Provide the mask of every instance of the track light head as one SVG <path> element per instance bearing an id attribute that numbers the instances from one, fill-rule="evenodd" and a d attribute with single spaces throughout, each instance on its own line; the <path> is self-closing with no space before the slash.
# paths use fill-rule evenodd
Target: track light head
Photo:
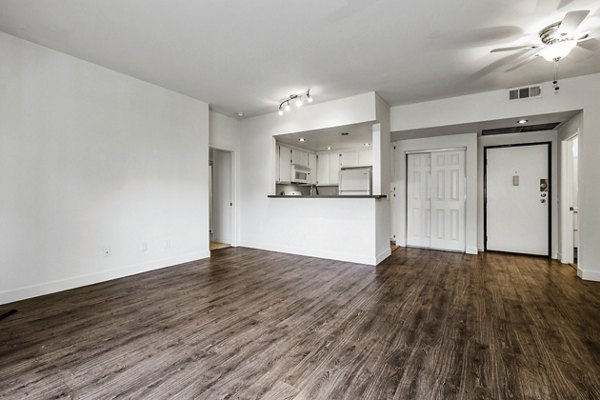
<path id="1" fill-rule="evenodd" d="M 308 91 L 298 94 L 293 94 L 282 100 L 279 106 L 278 113 L 279 115 L 283 115 L 284 111 L 287 112 L 291 110 L 291 104 L 294 103 L 297 108 L 301 107 L 304 103 L 304 99 L 307 103 L 313 103 L 313 98 L 310 93 L 310 89 L 306 90 Z M 307 98 L 302 99 L 304 95 Z"/>

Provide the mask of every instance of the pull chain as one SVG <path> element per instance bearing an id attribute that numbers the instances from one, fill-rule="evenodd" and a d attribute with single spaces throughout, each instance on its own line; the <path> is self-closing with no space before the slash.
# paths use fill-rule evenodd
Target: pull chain
<path id="1" fill-rule="evenodd" d="M 558 84 L 558 61 L 555 61 L 554 64 L 554 78 L 553 83 L 554 93 L 559 93 L 557 92 L 561 89 L 560 88 Z"/>

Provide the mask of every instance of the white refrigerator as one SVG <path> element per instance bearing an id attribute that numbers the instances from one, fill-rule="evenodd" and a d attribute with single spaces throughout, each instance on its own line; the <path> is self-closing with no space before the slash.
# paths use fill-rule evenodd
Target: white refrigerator
<path id="1" fill-rule="evenodd" d="M 339 182 L 339 196 L 350 195 L 372 195 L 372 167 L 349 167 L 340 169 Z"/>

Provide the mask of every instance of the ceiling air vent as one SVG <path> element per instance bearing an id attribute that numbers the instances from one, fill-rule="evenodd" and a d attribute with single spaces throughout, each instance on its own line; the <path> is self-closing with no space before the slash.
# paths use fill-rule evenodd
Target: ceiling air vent
<path id="1" fill-rule="evenodd" d="M 520 100 L 541 97 L 542 90 L 540 85 L 531 86 L 511 89 L 509 89 L 509 100 Z"/>
<path id="2" fill-rule="evenodd" d="M 520 133 L 545 131 L 554 130 L 561 122 L 557 122 L 555 123 L 549 123 L 533 125 L 521 126 L 510 127 L 506 128 L 486 129 L 482 130 L 482 136 L 505 134 Z"/>

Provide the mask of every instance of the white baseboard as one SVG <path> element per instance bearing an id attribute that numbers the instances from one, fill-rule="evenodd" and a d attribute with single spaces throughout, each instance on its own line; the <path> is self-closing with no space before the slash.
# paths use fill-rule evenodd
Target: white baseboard
<path id="1" fill-rule="evenodd" d="M 390 256 L 391 256 L 391 252 L 392 253 L 390 248 L 388 248 L 382 252 L 378 255 L 377 256 L 375 262 L 377 263 L 374 265 L 378 265 Z"/>
<path id="2" fill-rule="evenodd" d="M 476 247 L 466 247 L 465 253 L 470 254 L 477 255 L 478 253 L 478 248 Z"/>
<path id="3" fill-rule="evenodd" d="M 378 256 L 371 256 L 355 255 L 351 254 L 312 249 L 298 248 L 283 245 L 271 244 L 267 244 L 243 240 L 238 244 L 242 247 L 285 253 L 313 257 L 362 264 L 371 265 L 373 266 L 378 264 L 377 260 Z"/>
<path id="4" fill-rule="evenodd" d="M 62 279 L 0 292 L 0 304 L 5 304 L 25 299 L 85 286 L 120 278 L 154 270 L 170 267 L 193 261 L 210 257 L 210 251 L 207 251 L 190 253 L 170 258 L 155 260 L 143 263 L 107 270 L 95 273 Z"/>
<path id="5" fill-rule="evenodd" d="M 584 271 L 579 268 L 577 268 L 577 276 L 584 280 L 593 281 L 599 281 L 600 283 L 600 271 Z"/>

